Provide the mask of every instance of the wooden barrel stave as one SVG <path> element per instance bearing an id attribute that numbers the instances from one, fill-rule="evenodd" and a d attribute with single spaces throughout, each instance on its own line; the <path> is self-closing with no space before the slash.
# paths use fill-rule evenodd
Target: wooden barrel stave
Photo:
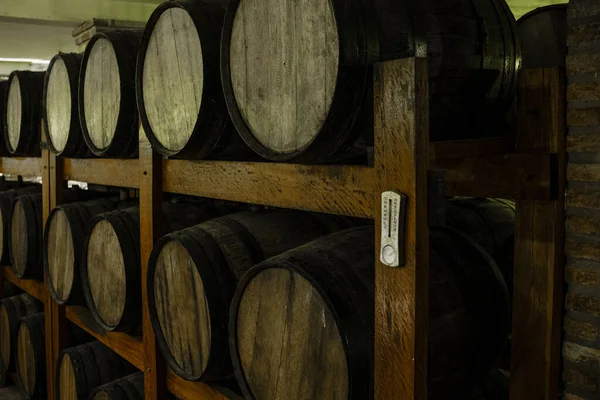
<path id="1" fill-rule="evenodd" d="M 42 108 L 44 125 L 48 140 L 48 146 L 53 153 L 67 157 L 79 158 L 94 155 L 88 149 L 82 135 L 78 107 L 78 82 L 82 55 L 75 53 L 61 53 L 54 56 L 49 65 L 45 76 Z"/>
<path id="2" fill-rule="evenodd" d="M 0 366 L 3 371 L 14 371 L 16 355 L 14 350 L 16 345 L 19 320 L 23 317 L 37 313 L 43 310 L 43 305 L 27 293 L 0 300 Z"/>
<path id="3" fill-rule="evenodd" d="M 88 147 L 95 155 L 125 158 L 137 158 L 139 137 L 138 114 L 135 96 L 135 83 L 134 79 L 136 58 L 141 32 L 135 31 L 110 31 L 96 34 L 88 43 L 82 62 L 78 88 L 79 114 L 83 136 Z M 91 65 L 89 57 L 93 57 Z M 102 62 L 101 66 L 95 63 Z"/>
<path id="4" fill-rule="evenodd" d="M 45 332 L 45 324 L 44 313 L 38 313 L 27 316 L 21 319 L 18 331 L 17 357 L 16 360 L 19 384 L 27 399 L 45 398 L 46 390 L 46 385 Z"/>
<path id="5" fill-rule="evenodd" d="M 103 385 L 95 389 L 89 397 L 93 400 L 144 400 L 144 377 L 142 373 L 136 373 Z"/>
<path id="6" fill-rule="evenodd" d="M 97 322 L 107 331 L 134 331 L 141 324 L 141 288 L 139 284 L 141 278 L 139 230 L 139 207 L 101 214 L 93 218 L 88 225 L 81 264 L 82 287 L 86 303 Z M 218 211 L 209 206 L 178 203 L 162 203 L 163 225 L 167 230 L 181 229 L 214 217 Z M 111 237 L 110 247 L 106 247 L 102 237 L 105 233 Z M 110 276 L 105 272 L 112 271 Z M 107 255 L 112 257 L 109 262 Z"/>
<path id="7" fill-rule="evenodd" d="M 98 341 L 85 344 L 70 348 L 62 351 L 59 357 L 58 364 L 56 392 L 58 398 L 75 399 L 87 399 L 91 391 L 100 386 L 134 372 L 135 368 L 121 358 L 111 350 Z"/>
<path id="8" fill-rule="evenodd" d="M 232 370 L 227 343 L 227 313 L 238 279 L 255 264 L 267 258 L 335 231 L 347 228 L 352 222 L 331 216 L 286 210 L 268 210 L 270 211 L 238 213 L 215 219 L 165 236 L 155 246 L 150 257 L 148 277 L 148 299 L 152 323 L 162 352 L 170 366 L 175 372 L 186 379 L 211 381 L 231 376 Z M 191 344 L 189 349 L 177 346 L 178 342 Z M 174 303 L 172 309 L 162 305 Z M 193 349 L 194 342 L 199 348 Z M 169 296 L 177 292 L 179 296 Z"/>
<path id="9" fill-rule="evenodd" d="M 43 270 L 41 266 L 42 259 L 41 255 L 42 241 L 42 194 L 30 194 L 17 197 L 13 202 L 13 209 L 11 221 L 11 233 L 10 237 L 11 243 L 10 250 L 11 266 L 15 274 L 20 278 L 31 278 L 39 280 L 43 280 Z"/>
<path id="10" fill-rule="evenodd" d="M 8 265 L 10 262 L 10 248 L 11 242 L 10 237 L 11 231 L 12 209 L 15 198 L 22 195 L 40 193 L 42 188 L 38 185 L 23 187 L 23 188 L 7 190 L 0 193 L 0 223 L 1 229 L 0 233 L 2 237 L 0 241 L 0 265 Z"/>
<path id="11" fill-rule="evenodd" d="M 372 389 L 374 273 L 373 267 L 374 229 L 369 227 L 345 231 L 325 237 L 262 262 L 248 271 L 240 282 L 231 307 L 229 337 L 236 377 L 246 398 L 322 398 L 322 392 L 339 399 L 367 399 L 373 396 Z M 442 398 L 449 393 L 458 393 L 485 373 L 502 349 L 508 333 L 508 293 L 497 267 L 484 250 L 463 234 L 448 228 L 431 228 L 430 275 L 429 398 Z"/>
<path id="12" fill-rule="evenodd" d="M 559 66 L 564 67 L 566 63 L 567 49 L 567 4 L 557 4 L 538 8 L 522 16 L 517 22 L 522 45 L 523 57 L 523 64 L 524 68 L 549 68 Z"/>
<path id="13" fill-rule="evenodd" d="M 43 229 L 42 206 L 42 197 L 39 193 L 20 196 L 15 198 L 12 205 L 13 210 L 10 225 L 11 235 L 10 256 L 12 267 L 16 275 L 22 278 L 29 278 L 43 280 L 44 269 L 43 264 Z M 67 203 L 106 196 L 107 194 L 75 188 L 63 191 L 64 201 Z"/>
<path id="14" fill-rule="evenodd" d="M 6 97 L 5 140 L 9 153 L 14 156 L 38 156 L 41 154 L 40 145 L 40 121 L 42 114 L 41 99 L 42 101 L 44 72 L 18 71 L 13 71 L 9 78 L 8 89 Z"/>
<path id="15" fill-rule="evenodd" d="M 5 133 L 6 125 L 6 101 L 8 93 L 8 82 L 3 80 L 0 84 L 0 157 L 9 156 L 10 154 L 6 145 L 6 138 Z"/>
<path id="16" fill-rule="evenodd" d="M 119 200 L 112 198 L 103 198 L 89 201 L 65 204 L 52 210 L 45 227 L 44 242 L 44 266 L 47 278 L 46 282 L 52 298 L 59 304 L 72 304 L 83 305 L 85 301 L 81 290 L 80 271 L 80 263 L 85 235 L 85 229 L 88 222 L 96 215 L 116 209 Z"/>
<path id="17" fill-rule="evenodd" d="M 247 159 L 252 153 L 235 131 L 228 115 L 222 91 L 219 70 L 219 57 L 220 37 L 225 5 L 214 2 L 170 1 L 159 6 L 149 19 L 141 41 L 137 65 L 136 86 L 140 115 L 144 130 L 153 147 L 163 155 L 180 158 Z M 172 63 L 175 57 L 180 67 L 173 67 Z M 174 58 L 175 48 L 178 53 Z"/>

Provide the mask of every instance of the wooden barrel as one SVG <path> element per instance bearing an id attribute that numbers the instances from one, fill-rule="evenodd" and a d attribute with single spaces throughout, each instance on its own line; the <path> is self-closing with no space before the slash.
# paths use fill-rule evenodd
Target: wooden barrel
<path id="1" fill-rule="evenodd" d="M 45 75 L 43 98 L 43 112 L 45 131 L 47 135 L 49 148 L 53 153 L 67 157 L 81 157 L 90 155 L 82 135 L 78 109 L 77 92 L 80 67 L 82 58 L 82 54 L 70 53 L 59 53 L 51 61 Z"/>
<path id="2" fill-rule="evenodd" d="M 118 199 L 112 198 L 103 198 L 82 202 L 64 204 L 53 209 L 50 214 L 46 223 L 44 236 L 43 261 L 47 279 L 46 283 L 53 299 L 59 304 L 71 304 L 84 305 L 84 300 L 80 280 L 80 266 L 86 226 L 91 219 L 99 214 L 114 210 L 118 204 Z"/>
<path id="3" fill-rule="evenodd" d="M 165 2 L 156 9 L 148 21 L 140 46 L 136 77 L 136 87 L 141 119 L 145 132 L 153 147 L 163 155 L 187 158 L 218 158 L 222 159 L 247 158 L 251 152 L 234 129 L 229 118 L 223 96 L 219 67 L 220 34 L 224 15 L 224 2 L 198 2 L 185 0 Z"/>
<path id="4" fill-rule="evenodd" d="M 10 154 L 20 156 L 38 156 L 41 154 L 40 145 L 40 120 L 42 116 L 42 100 L 44 72 L 17 71 L 13 71 L 10 75 L 8 83 L 8 91 L 6 99 L 5 126 L 5 143 Z"/>
<path id="5" fill-rule="evenodd" d="M 8 89 L 8 81 L 0 81 L 0 156 L 6 156 L 10 155 L 7 148 L 5 141 L 5 127 L 6 105 L 6 101 Z"/>
<path id="6" fill-rule="evenodd" d="M 333 234 L 269 259 L 251 268 L 242 278 L 234 296 L 230 313 L 229 338 L 236 377 L 246 399 L 326 398 L 331 399 L 370 399 L 373 395 L 373 385 L 374 239 L 375 233 L 373 227 L 362 227 Z M 433 228 L 431 232 L 428 388 L 429 399 L 458 391 L 488 369 L 500 352 L 506 338 L 508 313 L 507 290 L 494 262 L 482 249 L 466 236 L 448 228 Z"/>
<path id="7" fill-rule="evenodd" d="M 435 1 L 421 2 L 422 10 L 410 10 L 406 2 L 379 0 L 367 4 L 356 0 L 341 3 L 312 0 L 299 4 L 292 0 L 231 0 L 224 23 L 221 51 L 221 73 L 227 105 L 232 119 L 238 131 L 249 146 L 260 155 L 273 161 L 320 161 L 346 149 L 347 144 L 355 141 L 356 125 L 362 107 L 367 107 L 371 80 L 367 69 L 371 62 L 415 55 L 415 42 L 425 48 L 430 62 L 430 135 L 432 140 L 451 140 L 493 134 L 490 118 L 503 116 L 514 98 L 520 61 L 520 50 L 514 18 L 504 0 L 477 1 L 473 0 Z M 412 32 L 422 31 L 417 40 Z"/>
<path id="8" fill-rule="evenodd" d="M 42 218 L 42 194 L 29 194 L 18 197 L 14 200 L 10 228 L 10 252 L 11 266 L 16 275 L 20 278 L 34 278 L 39 280 L 43 280 L 42 257 L 42 239 L 43 235 L 42 231 L 43 227 Z"/>
<path id="9" fill-rule="evenodd" d="M 17 341 L 18 325 L 20 318 L 43 311 L 43 305 L 38 301 L 28 294 L 22 294 L 15 296 L 0 300 L 0 366 L 3 371 L 14 369 L 14 364 L 16 356 L 15 348 Z"/>
<path id="10" fill-rule="evenodd" d="M 96 155 L 124 158 L 136 157 L 138 152 L 138 115 L 135 97 L 135 63 L 141 33 L 134 31 L 111 31 L 97 34 L 89 41 L 82 62 L 78 89 L 79 115 L 83 135 L 89 149 Z"/>
<path id="11" fill-rule="evenodd" d="M 39 185 L 32 186 L 29 186 L 17 189 L 13 189 L 1 192 L 0 193 L 0 265 L 6 265 L 10 263 L 10 248 L 11 242 L 10 238 L 11 234 L 11 224 L 13 208 L 13 203 L 16 197 L 28 194 L 40 193 L 41 189 Z"/>
<path id="12" fill-rule="evenodd" d="M 58 399 L 87 400 L 91 391 L 100 386 L 134 372 L 134 368 L 110 349 L 99 342 L 92 342 L 63 350 L 60 354 L 57 367 L 57 373 L 56 394 Z"/>
<path id="13" fill-rule="evenodd" d="M 524 68 L 547 68 L 559 66 L 564 67 L 566 63 L 567 49 L 567 4 L 557 4 L 538 8 L 526 14 L 518 20 L 518 27 L 522 48 L 522 62 Z"/>
<path id="14" fill-rule="evenodd" d="M 16 275 L 22 278 L 30 278 L 43 280 L 43 232 L 42 209 L 42 196 L 39 194 L 31 194 L 18 197 L 13 201 L 11 222 L 10 251 L 11 265 Z M 86 190 L 74 189 L 69 190 L 65 190 L 63 195 L 65 203 L 101 197 L 107 195 Z"/>
<path id="15" fill-rule="evenodd" d="M 472 238 L 490 254 L 498 266 L 506 282 L 508 289 L 512 292 L 514 268 L 515 215 L 515 203 L 509 200 L 478 198 L 456 198 L 446 202 L 446 222 L 448 226 L 464 233 Z"/>
<path id="16" fill-rule="evenodd" d="M 98 324 L 108 331 L 134 331 L 141 323 L 141 300 L 140 231 L 139 207 L 99 214 L 88 223 L 81 262 L 81 272 L 82 288 L 87 305 Z M 179 230 L 215 217 L 216 210 L 211 207 L 188 204 L 163 203 L 164 225 L 168 231 Z"/>
<path id="17" fill-rule="evenodd" d="M 148 275 L 148 301 L 152 323 L 161 350 L 170 367 L 178 374 L 188 380 L 216 380 L 232 375 L 232 370 L 227 343 L 227 321 L 229 306 L 239 278 L 253 265 L 267 258 L 335 231 L 347 228 L 347 222 L 334 217 L 297 211 L 271 210 L 262 212 L 247 212 L 229 215 L 164 236 L 154 247 L 150 257 Z"/>
<path id="18" fill-rule="evenodd" d="M 18 330 L 17 341 L 16 362 L 19 385 L 23 391 L 27 399 L 41 399 L 46 397 L 46 380 L 45 337 L 45 322 L 44 313 L 38 313 L 27 316 L 21 319 Z"/>
<path id="19" fill-rule="evenodd" d="M 142 373 L 137 373 L 122 378 L 101 386 L 95 389 L 90 396 L 91 400 L 144 400 L 144 378 Z"/>

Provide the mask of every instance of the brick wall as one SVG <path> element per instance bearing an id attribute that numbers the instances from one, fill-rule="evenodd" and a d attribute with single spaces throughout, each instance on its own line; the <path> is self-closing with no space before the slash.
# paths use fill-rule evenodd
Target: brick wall
<path id="1" fill-rule="evenodd" d="M 563 347 L 563 378 L 566 393 L 565 400 L 600 400 L 600 163 L 600 0 L 570 0 L 568 13 L 569 25 L 569 54 L 567 60 L 568 87 L 567 92 L 568 108 L 567 112 L 568 134 L 567 143 L 569 155 L 567 205 L 567 241 L 566 245 L 567 261 L 565 276 L 567 287 L 565 303 L 566 313 L 564 322 L 565 336 Z"/>

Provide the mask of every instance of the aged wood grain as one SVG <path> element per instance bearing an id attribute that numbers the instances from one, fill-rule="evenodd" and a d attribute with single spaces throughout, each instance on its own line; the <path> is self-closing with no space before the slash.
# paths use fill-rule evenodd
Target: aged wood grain
<path id="1" fill-rule="evenodd" d="M 274 268 L 263 271 L 252 280 L 246 288 L 242 297 L 237 321 L 239 354 L 246 378 L 256 399 L 285 399 L 300 398 L 327 399 L 347 399 L 349 393 L 347 363 L 343 342 L 334 318 L 329 307 L 312 285 L 299 274 L 287 270 Z M 313 389 L 319 387 L 318 393 Z"/>
<path id="2" fill-rule="evenodd" d="M 74 370 L 72 362 L 70 356 L 66 353 L 63 358 L 59 367 L 58 381 L 59 399 L 62 400 L 77 400 L 79 399 L 77 391 L 76 379 Z"/>
<path id="3" fill-rule="evenodd" d="M 9 317 L 6 309 L 4 306 L 0 306 L 0 346 L 1 358 L 3 370 L 10 364 L 11 344 L 11 331 Z"/>
<path id="4" fill-rule="evenodd" d="M 48 284 L 52 286 L 57 296 L 61 299 L 67 299 L 71 291 L 73 282 L 75 265 L 73 239 L 69 221 L 63 211 L 58 210 L 49 222 L 50 226 L 47 236 L 47 254 L 49 278 Z"/>
<path id="5" fill-rule="evenodd" d="M 375 300 L 375 322 L 374 399 L 379 400 L 397 399 L 410 400 L 425 400 L 427 396 L 427 381 L 429 236 L 427 211 L 428 129 L 429 114 L 428 85 L 428 68 L 426 60 L 418 58 L 386 62 L 375 66 L 375 167 L 379 182 L 379 192 L 395 189 L 408 197 L 406 217 L 405 263 L 403 268 L 389 268 L 381 263 L 377 254 L 375 264 L 376 289 Z M 381 231 L 381 208 L 374 204 L 376 232 Z M 376 249 L 380 248 L 380 235 L 376 235 Z"/>
<path id="6" fill-rule="evenodd" d="M 339 40 L 333 7 L 330 1 L 308 0 L 301 3 L 289 0 L 284 1 L 270 0 L 241 0 L 238 7 L 232 29 L 230 56 L 232 86 L 238 106 L 245 121 L 256 138 L 264 146 L 276 152 L 289 152 L 301 149 L 312 142 L 319 132 L 329 111 L 336 86 L 339 61 Z"/>
<path id="7" fill-rule="evenodd" d="M 87 278 L 94 304 L 102 320 L 108 325 L 114 326 L 119 323 L 125 306 L 126 296 L 126 283 L 125 264 L 120 243 L 116 233 L 111 224 L 106 220 L 101 220 L 96 224 L 91 233 L 88 241 L 87 264 Z"/>
<path id="8" fill-rule="evenodd" d="M 15 157 L 5 157 L 0 159 L 0 169 L 4 175 L 19 175 L 25 177 L 38 177 L 42 175 L 42 165 L 40 158 L 34 157 L 27 158 Z"/>
<path id="9" fill-rule="evenodd" d="M 155 299 L 155 304 L 159 322 L 170 352 L 175 360 L 183 370 L 195 375 L 201 375 L 206 367 L 210 353 L 211 339 L 210 312 L 202 280 L 196 269 L 196 265 L 185 248 L 179 242 L 171 241 L 162 249 L 157 261 L 154 281 Z"/>
<path id="10" fill-rule="evenodd" d="M 525 70 L 519 82 L 520 99 L 519 104 L 520 121 L 518 149 L 522 151 L 556 153 L 558 168 L 556 174 L 556 201 L 517 201 L 513 309 L 510 392 L 511 398 L 524 399 L 556 399 L 559 393 L 561 338 L 563 330 L 562 320 L 564 275 L 564 238 L 565 224 L 564 220 L 566 161 L 565 148 L 566 129 L 565 124 L 565 76 L 558 68 Z"/>
<path id="11" fill-rule="evenodd" d="M 46 116 L 48 127 L 48 134 L 53 146 L 58 152 L 62 152 L 66 145 L 69 135 L 71 121 L 72 105 L 70 78 L 65 64 L 62 58 L 57 58 L 48 74 L 49 74 L 46 99 Z"/>
<path id="12" fill-rule="evenodd" d="M 11 258 L 12 266 L 19 276 L 25 273 L 28 254 L 28 247 L 29 243 L 28 238 L 27 217 L 23 203 L 21 201 L 17 201 L 14 205 L 11 226 Z"/>
<path id="13" fill-rule="evenodd" d="M 109 40 L 101 38 L 94 43 L 89 55 L 86 70 L 81 72 L 85 75 L 84 88 L 84 111 L 85 121 L 91 141 L 98 149 L 106 149 L 110 144 L 114 136 L 120 108 L 121 96 L 121 81 L 115 52 Z"/>
<path id="14" fill-rule="evenodd" d="M 6 121 L 7 125 L 9 144 L 15 150 L 18 144 L 21 132 L 22 104 L 21 90 L 18 77 L 15 73 L 12 78 L 9 89 L 9 92 L 6 105 L 7 109 Z"/>
<path id="15" fill-rule="evenodd" d="M 155 137 L 166 149 L 180 151 L 186 144 L 193 132 L 201 105 L 204 81 L 202 46 L 195 25 L 189 14 L 183 9 L 174 7 L 166 10 L 159 18 L 150 37 L 143 67 L 143 92 L 146 114 Z"/>
<path id="16" fill-rule="evenodd" d="M 147 301 L 148 297 L 148 261 L 154 244 L 164 233 L 164 229 L 161 225 L 162 218 L 160 216 L 163 193 L 163 181 L 162 158 L 152 148 L 141 126 L 139 132 L 140 141 L 139 164 L 138 176 L 140 180 L 140 245 L 141 267 L 141 283 L 143 304 L 142 315 L 144 369 L 144 392 L 147 400 L 163 400 L 167 394 L 167 383 L 165 377 L 167 370 L 165 362 L 157 345 L 156 338 L 150 318 L 150 314 Z"/>
<path id="17" fill-rule="evenodd" d="M 0 344 L 0 359 L 2 367 L 6 369 L 14 370 L 14 364 L 16 357 L 14 350 L 16 350 L 19 320 L 23 317 L 40 312 L 41 304 L 28 294 L 23 294 L 4 299 L 0 303 L 0 323 L 2 323 L 0 330 L 2 341 Z"/>
<path id="18" fill-rule="evenodd" d="M 132 159 L 62 159 L 62 163 L 64 167 L 64 176 L 65 180 L 72 180 L 86 182 L 96 184 L 123 187 L 139 188 L 139 165 L 138 160 Z"/>
<path id="19" fill-rule="evenodd" d="M 21 386 L 27 395 L 32 396 L 36 383 L 36 359 L 32 342 L 31 334 L 26 324 L 21 324 L 18 331 L 17 346 L 18 372 Z"/>
<path id="20" fill-rule="evenodd" d="M 197 196 L 321 212 L 368 218 L 374 217 L 376 174 L 374 168 L 350 166 L 326 166 L 265 163 L 254 163 L 211 161 L 199 162 L 176 160 L 164 161 L 163 185 L 166 192 L 187 194 Z"/>

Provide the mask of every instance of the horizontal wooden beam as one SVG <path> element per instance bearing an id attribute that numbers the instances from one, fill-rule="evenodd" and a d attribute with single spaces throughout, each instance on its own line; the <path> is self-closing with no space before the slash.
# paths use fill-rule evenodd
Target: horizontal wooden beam
<path id="1" fill-rule="evenodd" d="M 5 279 L 29 294 L 44 303 L 46 300 L 46 287 L 43 282 L 34 280 L 25 279 L 21 279 L 16 276 L 10 266 L 5 266 L 0 269 L 2 274 Z"/>
<path id="2" fill-rule="evenodd" d="M 431 160 L 439 160 L 447 158 L 454 158 L 498 154 L 507 154 L 515 152 L 515 138 L 507 135 L 506 137 L 487 138 L 442 142 L 432 142 L 429 146 L 429 154 Z"/>
<path id="3" fill-rule="evenodd" d="M 70 180 L 102 185 L 135 188 L 139 188 L 139 161 L 136 159 L 63 159 L 64 173 L 65 180 Z"/>
<path id="4" fill-rule="evenodd" d="M 359 217 L 372 218 L 374 214 L 376 186 L 376 174 L 373 168 L 354 166 L 332 166 L 239 162 L 199 161 L 167 160 L 163 164 L 163 185 L 166 192 L 176 193 L 256 204 Z"/>
<path id="5" fill-rule="evenodd" d="M 556 175 L 556 156 L 552 154 L 508 154 L 504 155 L 498 155 L 476 156 L 452 159 L 436 159 L 435 168 L 446 169 L 446 182 L 448 195 L 453 196 L 493 197 L 521 200 L 551 200 L 557 196 L 555 183 L 553 179 Z"/>
<path id="6" fill-rule="evenodd" d="M 41 158 L 37 157 L 25 158 L 15 157 L 17 158 L 9 157 L 0 158 L 0 173 L 8 175 L 18 175 L 26 177 L 42 177 L 42 163 Z"/>
<path id="7" fill-rule="evenodd" d="M 177 375 L 171 370 L 169 369 L 167 376 L 167 384 L 169 391 L 180 398 L 185 399 L 219 400 L 229 400 L 229 399 L 209 386 L 201 382 L 193 382 L 185 380 Z"/>
<path id="8" fill-rule="evenodd" d="M 88 309 L 78 306 L 66 306 L 66 318 L 71 321 L 121 356 L 138 369 L 144 371 L 144 360 L 142 338 L 119 332 L 106 332 L 96 323 Z"/>

